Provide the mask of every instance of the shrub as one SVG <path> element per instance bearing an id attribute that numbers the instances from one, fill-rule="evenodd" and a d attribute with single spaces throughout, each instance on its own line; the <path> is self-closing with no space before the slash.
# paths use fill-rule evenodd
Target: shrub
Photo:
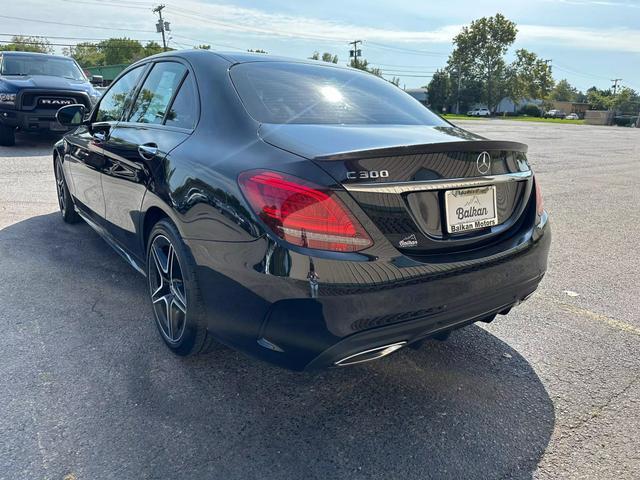
<path id="1" fill-rule="evenodd" d="M 542 116 L 542 112 L 541 110 L 537 105 L 533 104 L 525 104 L 519 111 L 520 114 L 532 117 L 538 117 Z"/>

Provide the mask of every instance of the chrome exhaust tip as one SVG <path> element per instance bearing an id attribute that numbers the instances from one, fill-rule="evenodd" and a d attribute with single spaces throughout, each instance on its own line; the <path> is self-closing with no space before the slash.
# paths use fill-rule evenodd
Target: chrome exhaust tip
<path id="1" fill-rule="evenodd" d="M 335 366 L 346 366 L 363 363 L 384 357 L 396 351 L 404 346 L 408 342 L 403 341 L 363 351 L 349 356 L 335 362 Z"/>

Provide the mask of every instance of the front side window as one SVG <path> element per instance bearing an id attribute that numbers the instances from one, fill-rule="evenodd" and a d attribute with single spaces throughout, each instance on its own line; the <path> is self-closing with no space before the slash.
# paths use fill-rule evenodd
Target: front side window
<path id="1" fill-rule="evenodd" d="M 230 71 L 232 80 L 249 114 L 259 122 L 282 124 L 290 123 L 301 124 L 387 124 L 410 125 L 447 125 L 445 122 L 399 88 L 376 76 L 358 71 L 327 66 L 278 62 L 251 62 L 233 66 Z"/>
<path id="2" fill-rule="evenodd" d="M 167 108 L 186 72 L 186 68 L 181 64 L 174 62 L 160 62 L 155 65 L 146 79 L 135 101 L 129 121 L 139 123 L 162 124 Z"/>
<path id="3" fill-rule="evenodd" d="M 145 66 L 139 66 L 127 73 L 122 77 L 105 93 L 101 100 L 97 111 L 95 120 L 96 122 L 119 121 L 123 114 L 130 104 L 132 92 L 136 85 L 141 74 Z"/>

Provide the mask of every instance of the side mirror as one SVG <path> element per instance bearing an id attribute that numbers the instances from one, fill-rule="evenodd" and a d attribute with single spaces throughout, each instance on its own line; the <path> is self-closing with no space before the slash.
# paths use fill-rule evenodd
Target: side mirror
<path id="1" fill-rule="evenodd" d="M 102 86 L 104 82 L 104 80 L 103 76 L 99 75 L 93 75 L 90 80 L 91 85 Z"/>
<path id="2" fill-rule="evenodd" d="M 57 121 L 62 125 L 68 127 L 75 127 L 80 125 L 83 123 L 85 114 L 85 106 L 81 104 L 71 104 L 73 105 L 68 105 L 61 108 L 57 111 L 56 116 Z"/>

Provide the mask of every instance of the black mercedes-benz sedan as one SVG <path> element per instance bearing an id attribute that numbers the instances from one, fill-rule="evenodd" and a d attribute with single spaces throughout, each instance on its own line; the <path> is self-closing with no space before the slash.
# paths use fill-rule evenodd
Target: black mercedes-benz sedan
<path id="1" fill-rule="evenodd" d="M 70 223 L 83 219 L 148 280 L 148 293 L 158 330 L 170 349 L 181 356 L 205 352 L 220 342 L 281 366 L 296 369 L 350 365 L 379 358 L 428 338 L 444 339 L 452 330 L 508 312 L 534 292 L 545 273 L 551 234 L 539 186 L 528 163 L 525 144 L 484 139 L 448 123 L 392 84 L 367 73 L 330 64 L 253 54 L 228 54 L 197 50 L 162 54 L 142 60 L 123 71 L 89 113 L 82 104 L 63 107 L 56 116 L 63 125 L 75 128 L 54 146 L 53 161 L 62 218 Z"/>

